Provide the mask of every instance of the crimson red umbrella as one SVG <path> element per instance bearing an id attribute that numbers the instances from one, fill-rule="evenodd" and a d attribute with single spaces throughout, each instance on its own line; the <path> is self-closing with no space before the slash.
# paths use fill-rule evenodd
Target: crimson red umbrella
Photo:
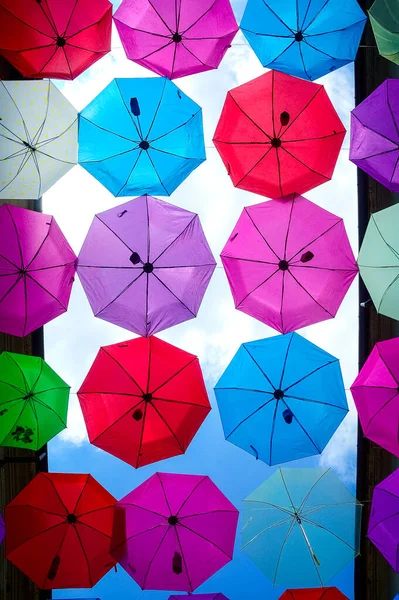
<path id="1" fill-rule="evenodd" d="M 323 86 L 275 71 L 269 72 L 247 83 L 229 91 L 215 132 L 213 141 L 226 167 L 234 186 L 272 198 L 276 198 L 293 193 L 301 194 L 331 179 L 346 131 Z"/>
<path id="2" fill-rule="evenodd" d="M 74 79 L 100 58 L 109 52 L 111 47 L 112 4 L 107 0 L 0 0 L 0 52 L 25 78 L 45 78 Z"/>
<path id="3" fill-rule="evenodd" d="M 103 488 L 91 475 L 75 474 L 39 473 L 5 508 L 6 532 L 6 557 L 30 578 L 41 589 L 67 588 L 91 588 L 117 563 L 109 553 L 116 499 Z"/>
<path id="4" fill-rule="evenodd" d="M 96 358 L 78 393 L 80 403 L 91 443 L 137 468 L 157 461 L 184 453 L 210 410 L 210 406 L 199 362 L 197 357 L 154 337 L 136 339 L 100 348 Z"/>

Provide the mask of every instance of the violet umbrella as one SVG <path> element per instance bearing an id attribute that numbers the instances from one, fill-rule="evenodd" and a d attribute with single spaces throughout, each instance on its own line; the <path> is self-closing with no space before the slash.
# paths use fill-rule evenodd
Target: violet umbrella
<path id="1" fill-rule="evenodd" d="M 79 255 L 78 274 L 95 316 L 146 337 L 196 316 L 216 264 L 203 232 L 198 215 L 151 196 L 142 196 L 136 199 L 96 215 Z"/>
<path id="2" fill-rule="evenodd" d="M 393 192 L 399 192 L 399 79 L 387 79 L 352 111 L 351 117 L 350 160 L 369 175 Z"/>
<path id="3" fill-rule="evenodd" d="M 187 591 L 191 592 L 232 559 L 238 518 L 238 511 L 207 476 L 157 473 L 148 479 L 116 504 L 111 549 L 111 554 L 132 577 L 142 589 Z"/>
<path id="4" fill-rule="evenodd" d="M 386 559 L 395 572 L 399 573 L 399 555 L 398 551 L 399 545 L 399 468 L 381 482 L 374 488 L 367 536 Z"/>
<path id="5" fill-rule="evenodd" d="M 230 237 L 222 251 L 221 256 L 233 296 L 236 308 L 248 314 L 279 331 L 285 333 L 334 317 L 357 272 L 356 264 L 342 219 L 294 193 L 293 195 L 244 208 L 242 213 Z"/>
<path id="6" fill-rule="evenodd" d="M 7 334 L 23 337 L 47 323 L 67 310 L 70 295 L 74 278 L 76 256 L 52 216 L 15 206 L 5 204 L 0 207 L 0 331 Z"/>
<path id="7" fill-rule="evenodd" d="M 393 454 L 399 458 L 399 442 L 398 438 L 399 422 L 399 337 L 376 343 L 372 351 L 351 387 L 351 391 L 355 402 L 363 432 L 366 437 Z"/>

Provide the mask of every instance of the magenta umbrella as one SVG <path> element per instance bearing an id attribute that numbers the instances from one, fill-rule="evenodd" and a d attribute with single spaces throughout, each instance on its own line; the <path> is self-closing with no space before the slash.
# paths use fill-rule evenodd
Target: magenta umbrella
<path id="1" fill-rule="evenodd" d="M 5 204 L 0 207 L 0 332 L 22 337 L 47 323 L 67 310 L 75 272 L 76 256 L 52 216 L 15 206 Z"/>
<path id="2" fill-rule="evenodd" d="M 367 536 L 386 559 L 394 570 L 399 573 L 399 555 L 398 551 L 399 545 L 399 468 L 381 482 L 374 488 Z"/>
<path id="3" fill-rule="evenodd" d="M 78 274 L 95 316 L 146 337 L 196 316 L 216 264 L 203 232 L 198 215 L 151 196 L 143 196 L 106 211 L 95 216 L 80 253 L 78 261 Z"/>
<path id="4" fill-rule="evenodd" d="M 222 251 L 221 256 L 233 296 L 236 308 L 267 324 L 283 334 L 334 317 L 358 270 L 342 219 L 296 194 L 282 198 L 247 207 L 243 211 L 230 237 Z"/>
<path id="5" fill-rule="evenodd" d="M 399 458 L 399 442 L 398 438 L 399 422 L 399 337 L 376 343 L 359 374 L 350 388 L 355 402 L 363 432 L 366 437 L 393 454 Z"/>
<path id="6" fill-rule="evenodd" d="M 128 58 L 160 75 L 172 79 L 217 68 L 238 30 L 238 26 L 229 0 L 123 0 L 113 17 L 125 51 Z"/>
<path id="7" fill-rule="evenodd" d="M 0 514 L 0 544 L 1 544 L 5 536 L 5 526 L 3 517 Z"/>
<path id="8" fill-rule="evenodd" d="M 114 524 L 111 546 L 112 555 L 143 589 L 192 591 L 232 559 L 238 516 L 238 511 L 207 476 L 156 473 L 116 504 Z"/>

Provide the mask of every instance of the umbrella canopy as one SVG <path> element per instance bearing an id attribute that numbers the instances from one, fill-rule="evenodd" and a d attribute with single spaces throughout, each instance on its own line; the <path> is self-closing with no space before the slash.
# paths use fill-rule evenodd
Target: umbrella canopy
<path id="1" fill-rule="evenodd" d="M 0 544 L 1 544 L 5 536 L 5 526 L 3 518 L 0 513 Z"/>
<path id="2" fill-rule="evenodd" d="M 375 345 L 372 351 L 351 387 L 351 391 L 357 408 L 364 435 L 368 438 L 393 454 L 399 457 L 399 442 L 398 438 L 399 420 L 399 338 L 379 342 Z"/>
<path id="3" fill-rule="evenodd" d="M 0 104 L 2 108 L 2 118 L 0 122 L 0 198 L 11 199 L 37 199 L 77 163 L 77 145 L 78 125 L 77 112 L 58 89 L 49 81 L 0 81 Z"/>
<path id="4" fill-rule="evenodd" d="M 210 406 L 200 366 L 197 357 L 154 337 L 137 339 L 101 348 L 90 370 L 78 392 L 79 399 L 91 443 L 137 468 L 141 466 L 184 453 L 210 410 Z"/>
<path id="5" fill-rule="evenodd" d="M 397 574 L 399 571 L 399 558 L 398 554 L 399 538 L 399 469 L 396 469 L 393 473 L 377 485 L 374 488 L 367 536 L 388 562 Z"/>
<path id="6" fill-rule="evenodd" d="M 270 465 L 281 463 L 321 453 L 348 411 L 346 396 L 338 359 L 334 357 L 295 333 L 242 344 L 216 385 L 215 392 L 226 439 L 241 448 Z"/>
<path id="7" fill-rule="evenodd" d="M 395 205 L 371 215 L 359 253 L 358 262 L 360 273 L 378 313 L 399 320 L 399 243 L 396 224 L 399 218 L 399 206 Z"/>
<path id="8" fill-rule="evenodd" d="M 198 215 L 150 196 L 144 196 L 113 208 L 95 216 L 80 253 L 77 270 L 95 316 L 123 327 L 140 335 L 148 336 L 196 316 L 216 264 L 203 232 Z"/>
<path id="9" fill-rule="evenodd" d="M 283 333 L 289 332 L 334 317 L 346 293 L 357 273 L 357 267 L 342 219 L 295 194 L 287 197 L 247 207 L 243 211 L 221 254 L 221 259 L 227 275 L 236 308 L 244 312 Z"/>
<path id="10" fill-rule="evenodd" d="M 196 594 L 194 595 L 197 600 L 228 600 L 228 598 L 222 594 L 220 593 L 217 593 L 213 594 Z M 169 600 L 180 600 L 182 599 L 182 595 L 174 595 L 169 597 Z"/>
<path id="11" fill-rule="evenodd" d="M 322 587 L 320 588 L 298 589 L 294 589 L 286 590 L 280 598 L 280 600 L 349 600 L 346 596 L 335 587 Z"/>
<path id="12" fill-rule="evenodd" d="M 332 3 L 321 0 L 303 0 L 299 2 L 292 0 L 284 2 L 277 0 L 248 0 L 240 26 L 241 30 L 263 66 L 310 80 L 314 80 L 355 60 L 360 40 L 367 17 L 360 8 L 356 0 L 336 0 Z"/>
<path id="13" fill-rule="evenodd" d="M 76 256 L 52 216 L 18 207 L 5 204 L 0 207 L 0 331 L 7 334 L 23 337 L 60 315 L 67 310 L 75 272 Z"/>
<path id="14" fill-rule="evenodd" d="M 145 193 L 169 196 L 195 168 L 205 160 L 205 154 L 201 108 L 167 78 L 138 78 L 134 79 L 115 79 L 79 114 L 79 163 L 115 196 L 139 195 Z"/>
<path id="15" fill-rule="evenodd" d="M 396 0 L 375 0 L 369 11 L 369 17 L 376 41 L 379 53 L 386 58 L 399 65 L 399 6 Z"/>
<path id="16" fill-rule="evenodd" d="M 399 79 L 387 79 L 351 112 L 350 160 L 369 175 L 393 192 L 399 192 Z"/>
<path id="17" fill-rule="evenodd" d="M 225 165 L 235 187 L 273 198 L 293 193 L 303 193 L 331 179 L 345 134 L 345 130 L 323 86 L 295 78 L 277 71 L 270 71 L 264 75 L 229 91 L 215 132 L 213 141 Z"/>
<path id="18" fill-rule="evenodd" d="M 109 551 L 114 513 L 115 498 L 110 494 L 90 475 L 76 474 L 40 473 L 6 506 L 5 515 L 7 532 L 6 541 L 6 557 L 30 578 L 40 589 L 71 588 L 91 588 L 116 564 Z"/>
<path id="19" fill-rule="evenodd" d="M 178 11 L 175 0 L 123 0 L 113 17 L 125 51 L 128 58 L 160 75 L 172 79 L 217 68 L 236 34 L 238 27 L 229 0 L 180 0 Z"/>
<path id="20" fill-rule="evenodd" d="M 66 422 L 70 387 L 52 370 L 42 358 L 3 351 L 0 355 L 0 446 L 15 447 L 33 450 L 39 449 L 67 426 Z"/>
<path id="21" fill-rule="evenodd" d="M 276 471 L 244 501 L 242 539 L 242 549 L 275 585 L 282 585 L 290 587 L 311 587 L 322 586 L 332 578 L 359 554 L 361 514 L 362 506 L 330 469 L 313 468 L 305 469 L 292 469 L 284 468 Z"/>
<path id="22" fill-rule="evenodd" d="M 110 51 L 111 46 L 112 4 L 107 0 L 64 0 L 60 2 L 36 0 L 0 0 L 0 53 L 27 78 L 46 78 L 73 79 Z"/>
<path id="23" fill-rule="evenodd" d="M 238 511 L 207 476 L 156 473 L 116 504 L 111 553 L 114 557 L 143 589 L 192 591 L 232 559 L 238 518 Z"/>

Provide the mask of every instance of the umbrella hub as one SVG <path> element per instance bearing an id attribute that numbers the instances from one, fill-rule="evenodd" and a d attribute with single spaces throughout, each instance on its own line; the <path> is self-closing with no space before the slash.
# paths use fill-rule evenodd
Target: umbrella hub
<path id="1" fill-rule="evenodd" d="M 75 524 L 77 521 L 77 516 L 72 513 L 71 513 L 67 515 L 66 519 L 69 525 L 70 524 Z"/>
<path id="2" fill-rule="evenodd" d="M 142 397 L 145 402 L 151 402 L 152 400 L 152 393 L 143 393 Z"/>
<path id="3" fill-rule="evenodd" d="M 179 521 L 177 516 L 173 515 L 168 518 L 168 523 L 172 526 L 173 526 L 177 525 Z"/>
<path id="4" fill-rule="evenodd" d="M 64 47 L 66 43 L 66 41 L 64 37 L 60 36 L 58 36 L 56 42 L 57 46 L 60 47 Z"/>
<path id="5" fill-rule="evenodd" d="M 33 146 L 28 142 L 24 140 L 22 140 L 22 141 L 25 146 L 26 147 L 30 150 L 32 151 L 36 151 L 36 148 Z"/>
<path id="6" fill-rule="evenodd" d="M 280 260 L 278 264 L 279 269 L 283 271 L 284 271 L 288 270 L 289 266 L 289 265 L 288 261 L 284 260 Z"/>
<path id="7" fill-rule="evenodd" d="M 29 399 L 33 398 L 34 394 L 31 392 L 30 392 L 22 398 L 24 399 L 22 400 L 31 400 Z"/>
<path id="8" fill-rule="evenodd" d="M 282 141 L 281 143 L 281 139 L 277 137 L 272 137 L 270 141 L 272 147 L 277 149 L 277 148 L 281 147 Z"/>
<path id="9" fill-rule="evenodd" d="M 153 263 L 147 262 L 143 265 L 143 271 L 148 274 L 152 273 L 154 268 Z"/>
<path id="10" fill-rule="evenodd" d="M 303 32 L 299 31 L 295 33 L 295 41 L 299 42 L 303 41 L 304 38 L 302 33 Z"/>
<path id="11" fill-rule="evenodd" d="M 279 389 L 276 389 L 274 392 L 274 398 L 277 400 L 282 400 L 280 399 L 284 398 L 284 394 L 283 390 Z"/>
<path id="12" fill-rule="evenodd" d="M 143 150 L 148 150 L 150 146 L 149 142 L 147 140 L 143 140 L 139 143 L 139 147 Z"/>
<path id="13" fill-rule="evenodd" d="M 22 274 L 24 277 L 27 273 L 27 269 L 23 268 L 21 269 L 19 269 L 18 272 L 21 276 Z"/>
<path id="14" fill-rule="evenodd" d="M 177 32 L 175 32 L 172 37 L 173 42 L 178 43 L 180 43 L 182 40 L 182 35 Z"/>
<path id="15" fill-rule="evenodd" d="M 302 523 L 302 521 L 297 511 L 295 509 L 294 514 L 295 518 L 298 524 L 301 525 Z"/>

